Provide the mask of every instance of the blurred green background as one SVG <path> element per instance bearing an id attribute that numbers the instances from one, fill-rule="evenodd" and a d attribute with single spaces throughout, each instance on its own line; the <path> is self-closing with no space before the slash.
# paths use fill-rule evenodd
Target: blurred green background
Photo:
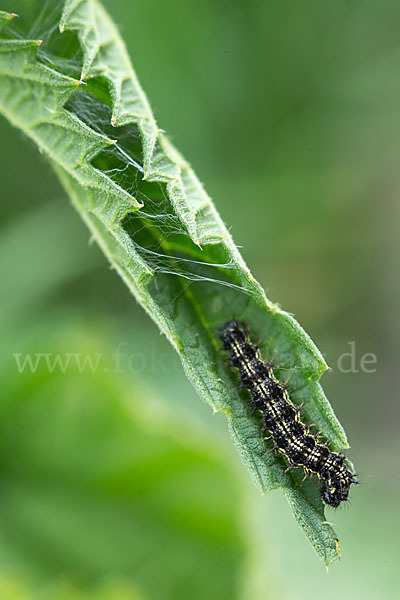
<path id="1" fill-rule="evenodd" d="M 22 135 L 0 119 L 1 179 L 1 263 L 0 546 L 0 598 L 81 600 L 246 599 L 350 598 L 355 594 L 365 599 L 398 598 L 399 522 L 398 354 L 399 324 L 398 236 L 400 171 L 400 4 L 395 0 L 353 2 L 209 0 L 200 3 L 108 0 L 104 2 L 122 31 L 137 73 L 160 123 L 200 176 L 251 268 L 271 299 L 295 315 L 323 352 L 332 370 L 323 377 L 324 388 L 349 437 L 351 457 L 363 484 L 352 491 L 351 502 L 342 509 L 326 512 L 341 540 L 343 557 L 327 574 L 294 521 L 282 493 L 259 496 L 230 441 L 222 415 L 213 416 L 186 381 L 176 356 L 93 244 L 45 160 Z M 19 372 L 14 353 L 100 354 L 100 369 L 78 368 L 73 360 L 64 374 L 58 367 L 51 374 L 42 362 L 36 372 Z M 338 359 L 355 347 L 355 372 L 338 369 Z M 360 359 L 368 352 L 377 356 L 376 372 L 363 372 Z M 125 354 L 115 374 L 115 352 Z M 1 5 L 12 10 L 12 1 Z"/>

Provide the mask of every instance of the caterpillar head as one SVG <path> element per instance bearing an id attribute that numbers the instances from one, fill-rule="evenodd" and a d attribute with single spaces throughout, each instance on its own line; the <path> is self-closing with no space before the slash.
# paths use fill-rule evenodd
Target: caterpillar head
<path id="1" fill-rule="evenodd" d="M 331 480 L 325 483 L 321 489 L 321 496 L 323 501 L 327 504 L 335 508 L 339 506 L 341 502 L 347 500 L 349 491 L 349 487 L 343 487 L 339 479 L 338 481 Z"/>
<path id="2" fill-rule="evenodd" d="M 353 483 L 357 484 L 358 482 L 354 477 L 352 473 L 345 468 L 345 477 L 342 473 L 325 481 L 321 489 L 321 496 L 323 501 L 327 504 L 335 508 L 339 506 L 342 502 L 347 500 L 348 498 L 350 486 Z"/>

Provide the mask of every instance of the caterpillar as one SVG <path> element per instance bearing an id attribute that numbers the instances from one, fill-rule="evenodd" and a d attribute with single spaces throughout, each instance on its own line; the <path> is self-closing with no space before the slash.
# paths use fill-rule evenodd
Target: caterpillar
<path id="1" fill-rule="evenodd" d="M 235 367 L 239 372 L 241 388 L 246 388 L 250 391 L 254 409 L 261 413 L 263 421 L 263 432 L 268 431 L 274 442 L 273 450 L 277 450 L 285 457 L 289 469 L 296 467 L 303 467 L 306 476 L 315 474 L 322 483 L 320 493 L 323 501 L 329 506 L 338 507 L 340 503 L 347 500 L 351 484 L 358 483 L 356 476 L 347 468 L 341 455 L 329 450 L 329 441 L 323 444 L 319 443 L 319 435 L 310 434 L 310 425 L 303 424 L 300 417 L 301 406 L 297 406 L 290 400 L 286 383 L 280 382 L 274 375 L 271 362 L 263 361 L 258 345 L 251 343 L 249 328 L 245 323 L 233 319 L 221 327 L 219 337 L 222 343 L 221 349 L 228 352 L 230 360 L 229 365 Z"/>

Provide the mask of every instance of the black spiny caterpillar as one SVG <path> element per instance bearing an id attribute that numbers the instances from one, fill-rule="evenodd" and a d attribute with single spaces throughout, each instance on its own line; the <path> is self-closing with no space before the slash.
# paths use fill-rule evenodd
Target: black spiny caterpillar
<path id="1" fill-rule="evenodd" d="M 223 344 L 222 349 L 228 352 L 230 357 L 230 365 L 236 367 L 239 371 L 241 387 L 247 388 L 251 394 L 254 408 L 260 412 L 263 418 L 263 431 L 269 431 L 274 441 L 274 448 L 284 455 L 288 463 L 288 468 L 302 467 L 307 475 L 315 474 L 322 481 L 321 498 L 330 506 L 337 507 L 348 498 L 350 485 L 357 482 L 353 473 L 345 466 L 343 456 L 329 450 L 329 442 L 321 445 L 318 441 L 318 435 L 309 434 L 309 426 L 302 424 L 300 417 L 300 408 L 291 402 L 285 385 L 275 378 L 271 365 L 262 359 L 258 346 L 250 342 L 247 324 L 232 319 L 223 326 L 219 336 Z"/>

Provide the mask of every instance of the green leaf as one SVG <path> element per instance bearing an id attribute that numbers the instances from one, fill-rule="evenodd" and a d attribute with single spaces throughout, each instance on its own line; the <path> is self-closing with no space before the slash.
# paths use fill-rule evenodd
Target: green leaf
<path id="1" fill-rule="evenodd" d="M 15 39 L 9 25 L 7 37 L 0 42 L 0 111 L 15 125 L 24 131 L 50 159 L 73 203 L 110 262 L 139 302 L 171 342 L 179 354 L 186 374 L 202 398 L 217 412 L 225 412 L 232 437 L 246 466 L 259 488 L 264 492 L 274 488 L 283 488 L 295 516 L 319 556 L 328 566 L 337 557 L 336 534 L 326 520 L 316 481 L 301 483 L 301 473 L 286 473 L 284 461 L 272 454 L 270 442 L 263 439 L 259 421 L 252 413 L 248 396 L 238 391 L 235 376 L 224 364 L 224 358 L 218 350 L 218 328 L 234 316 L 250 323 L 256 340 L 261 339 L 263 356 L 274 357 L 278 376 L 288 380 L 292 401 L 305 404 L 302 412 L 305 421 L 314 423 L 337 450 L 348 447 L 345 435 L 317 381 L 327 367 L 325 361 L 311 340 L 292 317 L 267 300 L 261 287 L 251 274 L 209 197 L 191 168 L 158 127 L 132 67 L 124 45 L 114 24 L 97 0 L 68 0 L 59 13 L 59 31 L 52 29 L 42 46 L 35 40 Z M 82 53 L 77 73 L 76 54 L 71 55 L 71 38 L 78 35 Z M 3 24 L 12 17 L 4 15 Z"/>

